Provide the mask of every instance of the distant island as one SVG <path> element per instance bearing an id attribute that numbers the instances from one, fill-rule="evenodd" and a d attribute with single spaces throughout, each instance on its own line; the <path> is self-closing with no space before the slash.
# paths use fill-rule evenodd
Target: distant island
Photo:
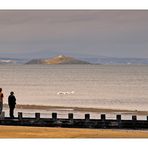
<path id="1" fill-rule="evenodd" d="M 128 58 L 112 57 L 102 56 L 84 57 L 74 58 L 74 57 L 62 55 L 60 55 L 55 57 L 49 58 L 31 59 L 31 60 L 26 57 L 27 58 L 23 58 L 17 59 L 19 58 L 4 57 L 0 57 L 0 65 L 7 65 L 12 64 L 10 65 L 19 64 L 91 64 L 108 65 L 148 65 L 148 58 Z"/>
<path id="2" fill-rule="evenodd" d="M 60 55 L 52 58 L 44 59 L 35 59 L 31 60 L 25 64 L 91 64 L 89 62 L 73 58 L 74 57 L 71 57 L 63 55 Z"/>

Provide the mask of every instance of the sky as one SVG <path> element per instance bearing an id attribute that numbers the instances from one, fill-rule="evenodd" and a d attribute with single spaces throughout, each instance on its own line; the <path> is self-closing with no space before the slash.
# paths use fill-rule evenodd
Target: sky
<path id="1" fill-rule="evenodd" d="M 54 56 L 59 55 L 65 55 L 79 57 L 95 57 L 99 56 L 120 57 L 131 57 L 148 58 L 148 11 L 141 10 L 121 10 L 84 10 L 80 11 L 76 10 L 60 10 L 37 11 L 33 10 L 31 11 L 27 10 L 23 11 L 22 10 L 16 11 L 4 11 L 0 10 L 0 57 L 23 58 L 45 58 Z"/>

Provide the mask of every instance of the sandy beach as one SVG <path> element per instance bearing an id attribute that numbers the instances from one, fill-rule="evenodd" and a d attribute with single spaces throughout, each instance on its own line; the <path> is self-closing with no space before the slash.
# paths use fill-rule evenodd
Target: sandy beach
<path id="1" fill-rule="evenodd" d="M 35 127 L 17 126 L 0 126 L 0 138 L 148 138 L 148 131 L 140 130 L 121 130 L 103 129 L 81 129 L 75 128 L 77 129 L 71 128 L 58 128 L 40 127 Z"/>

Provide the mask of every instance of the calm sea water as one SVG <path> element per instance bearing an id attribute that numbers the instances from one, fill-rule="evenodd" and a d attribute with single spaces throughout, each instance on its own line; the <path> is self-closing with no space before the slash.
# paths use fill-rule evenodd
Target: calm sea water
<path id="1" fill-rule="evenodd" d="M 7 98 L 10 91 L 14 91 L 17 99 L 17 104 L 33 104 L 40 105 L 61 106 L 82 107 L 103 108 L 118 109 L 141 110 L 148 110 L 148 65 L 0 65 L 0 87 L 2 87 L 5 98 L 4 99 L 4 103 L 7 103 Z"/>

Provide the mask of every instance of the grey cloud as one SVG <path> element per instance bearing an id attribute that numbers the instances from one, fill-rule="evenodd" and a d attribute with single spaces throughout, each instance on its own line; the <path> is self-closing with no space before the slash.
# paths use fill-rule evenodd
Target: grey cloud
<path id="1" fill-rule="evenodd" d="M 0 24 L 3 25 L 24 24 L 22 23 L 26 23 L 25 24 L 31 23 L 35 24 L 36 23 L 59 23 L 72 22 L 90 20 L 95 19 L 95 14 L 98 12 L 92 11 L 1 11 L 0 14 Z"/>
<path id="2" fill-rule="evenodd" d="M 0 11 L 0 53 L 5 52 L 10 54 L 12 50 L 16 55 L 19 53 L 23 53 L 27 56 L 32 55 L 29 53 L 35 54 L 39 54 L 43 56 L 53 54 L 59 52 L 70 54 L 78 54 L 90 55 L 93 53 L 94 55 L 98 55 L 102 54 L 116 56 L 147 56 L 147 50 L 148 46 L 147 42 L 148 34 L 148 11 L 105 11 L 101 10 L 99 11 L 94 11 Z"/>

